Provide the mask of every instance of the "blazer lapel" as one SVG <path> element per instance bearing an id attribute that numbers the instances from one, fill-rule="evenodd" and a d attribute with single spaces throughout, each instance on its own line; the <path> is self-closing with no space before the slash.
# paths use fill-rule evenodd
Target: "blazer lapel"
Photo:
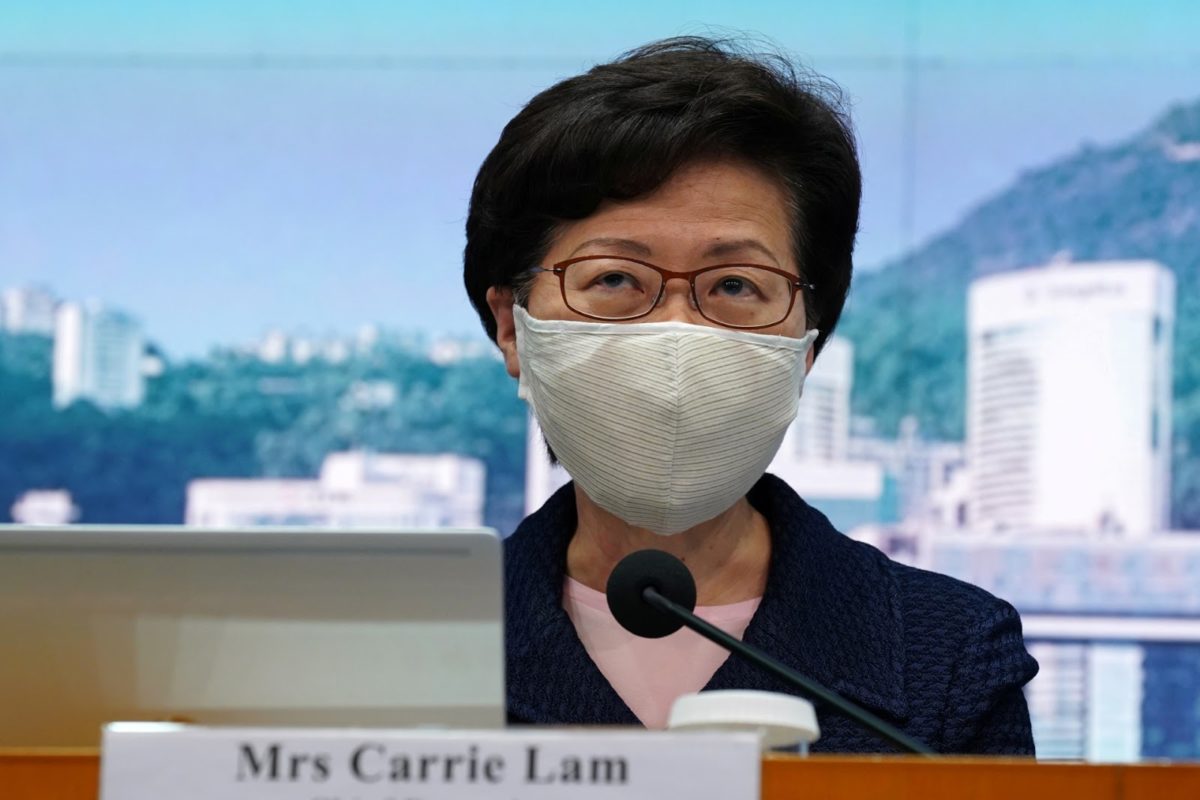
<path id="1" fill-rule="evenodd" d="M 810 507 L 781 480 L 766 474 L 749 494 L 749 500 L 767 519 L 772 535 L 772 560 L 763 599 L 742 640 L 850 699 L 899 722 L 910 714 L 904 690 L 902 621 L 897 600 L 898 586 L 877 558 L 877 552 L 840 534 L 823 515 Z M 705 689 L 758 689 L 794 694 L 798 692 L 784 682 L 731 655 L 713 677 Z"/>
<path id="2" fill-rule="evenodd" d="M 526 518 L 505 544 L 505 624 L 508 715 L 515 721 L 541 725 L 572 724 L 638 725 L 639 721 L 590 659 L 562 605 L 567 546 L 577 524 L 573 482 L 558 490 L 538 511 Z"/>

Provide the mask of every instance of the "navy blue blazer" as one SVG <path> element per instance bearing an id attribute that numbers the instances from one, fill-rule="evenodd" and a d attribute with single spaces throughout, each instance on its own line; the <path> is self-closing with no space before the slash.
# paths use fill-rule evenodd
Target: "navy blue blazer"
<path id="1" fill-rule="evenodd" d="M 743 637 L 749 643 L 867 708 L 942 753 L 1034 754 L 1029 717 L 1021 687 L 1037 673 L 1037 664 L 1024 648 L 1019 617 L 1011 606 L 976 587 L 948 577 L 894 563 L 875 548 L 845 537 L 780 479 L 766 474 L 749 493 L 748 500 L 768 520 L 772 538 L 772 558 L 763 598 Z M 509 722 L 543 725 L 637 725 L 641 724 L 595 666 L 562 607 L 567 545 L 577 523 L 573 483 L 566 485 L 523 522 L 504 544 L 507 694 Z M 888 752 L 893 747 L 830 709 L 817 708 L 821 734 L 813 752 Z M 786 683 L 732 656 L 718 668 L 705 689 L 752 689 L 796 694 Z"/>

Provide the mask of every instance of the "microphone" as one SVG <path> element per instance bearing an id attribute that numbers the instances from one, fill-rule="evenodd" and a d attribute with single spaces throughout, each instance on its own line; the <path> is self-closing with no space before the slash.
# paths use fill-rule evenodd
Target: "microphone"
<path id="1" fill-rule="evenodd" d="M 622 559 L 610 574 L 606 587 L 608 605 L 618 623 L 631 633 L 646 638 L 663 638 L 685 626 L 731 652 L 790 684 L 812 700 L 829 706 L 907 753 L 934 755 L 934 751 L 923 743 L 829 689 L 739 640 L 695 615 L 696 589 L 693 577 L 682 561 L 663 551 L 648 549 L 635 552 Z"/>

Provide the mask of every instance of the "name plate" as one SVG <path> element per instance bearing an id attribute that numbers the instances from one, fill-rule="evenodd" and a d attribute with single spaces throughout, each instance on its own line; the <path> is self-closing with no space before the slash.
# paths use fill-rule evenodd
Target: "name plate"
<path id="1" fill-rule="evenodd" d="M 607 730 L 590 731 L 538 729 L 483 731 L 209 728 L 163 724 L 119 723 L 106 726 L 103 739 L 101 800 L 439 800 L 454 798 L 522 800 L 565 798 L 656 800 L 673 797 L 756 800 L 759 794 L 760 757 L 758 736 L 746 733 L 673 733 Z"/>

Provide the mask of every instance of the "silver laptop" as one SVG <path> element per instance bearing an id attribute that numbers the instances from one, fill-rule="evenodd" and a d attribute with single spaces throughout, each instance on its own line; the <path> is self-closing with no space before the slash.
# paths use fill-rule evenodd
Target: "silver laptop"
<path id="1" fill-rule="evenodd" d="M 205 724 L 495 727 L 503 724 L 504 692 L 500 541 L 487 530 L 385 531 L 252 530 L 212 531 L 178 527 L 114 527 L 26 528 L 0 525 L 0 746 L 95 746 L 103 723 L 118 720 L 179 720 Z"/>

